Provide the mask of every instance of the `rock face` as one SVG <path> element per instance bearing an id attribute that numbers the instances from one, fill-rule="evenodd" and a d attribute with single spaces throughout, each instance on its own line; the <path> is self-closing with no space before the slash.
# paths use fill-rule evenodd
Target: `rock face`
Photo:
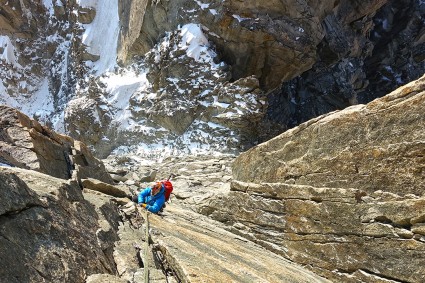
<path id="1" fill-rule="evenodd" d="M 425 262 L 422 254 L 425 249 L 424 219 L 425 203 L 424 189 L 425 123 L 425 76 L 418 80 L 366 105 L 360 105 L 319 117 L 286 132 L 279 136 L 240 155 L 233 163 L 233 180 L 230 195 L 209 202 L 201 211 L 231 225 L 231 230 L 254 240 L 296 262 L 308 265 L 315 271 L 336 282 L 381 282 L 387 280 L 407 282 L 422 282 L 425 277 L 423 266 Z"/>
<path id="2" fill-rule="evenodd" d="M 7 282 L 107 282 L 113 283 L 130 282 L 144 282 L 144 269 L 149 267 L 149 277 L 152 282 L 212 282 L 233 280 L 240 282 L 252 282 L 253 278 L 265 282 L 330 282 L 325 279 L 243 238 L 230 233 L 222 223 L 214 221 L 185 208 L 187 204 L 196 205 L 199 200 L 211 196 L 221 184 L 220 173 L 228 163 L 225 159 L 198 160 L 191 166 L 193 160 L 187 159 L 183 162 L 174 161 L 167 164 L 161 170 L 176 170 L 180 165 L 179 176 L 174 183 L 178 197 L 173 197 L 162 215 L 150 215 L 150 243 L 147 262 L 144 256 L 146 223 L 133 203 L 126 200 L 127 204 L 119 208 L 117 204 L 126 202 L 111 195 L 121 196 L 117 188 L 113 189 L 111 185 L 103 184 L 107 189 L 100 188 L 101 184 L 89 179 L 82 182 L 84 190 L 80 188 L 77 182 L 55 178 L 38 172 L 23 169 L 0 167 L 0 241 L 1 245 L 0 256 L 3 266 L 0 270 L 0 277 Z M 209 195 L 206 190 L 207 183 L 194 189 L 188 186 L 186 178 L 192 175 L 185 174 L 183 168 L 189 165 L 192 170 L 197 170 L 199 179 L 195 176 L 190 181 L 198 183 L 204 173 L 203 182 L 210 182 Z"/>
<path id="3" fill-rule="evenodd" d="M 98 224 L 97 225 L 98 215 L 91 205 L 84 199 L 80 188 L 77 182 L 70 182 L 33 171 L 24 169 L 0 167 L 0 223 L 1 227 L 0 236 L 0 259 L 2 263 L 0 270 L 1 281 L 9 282 L 84 282 L 87 275 L 95 273 L 116 273 L 115 264 L 108 255 L 106 247 L 101 247 L 97 236 Z"/>
<path id="4" fill-rule="evenodd" d="M 86 22 L 93 17 L 93 11 L 79 7 L 74 0 L 59 2 L 51 1 L 50 7 L 46 7 L 49 2 L 25 0 L 21 1 L 2 1 L 0 20 L 0 53 L 7 54 L 6 56 L 0 56 L 0 72 L 2 76 L 1 85 L 2 95 L 0 99 L 1 103 L 24 110 L 28 114 L 44 119 L 46 124 L 52 122 L 47 118 L 53 109 L 69 101 L 71 93 L 75 91 L 76 80 L 85 68 L 82 62 L 87 53 L 78 36 L 81 32 L 79 24 L 79 19 Z M 38 105 L 39 109 L 33 109 L 34 104 Z"/>
<path id="5" fill-rule="evenodd" d="M 325 279 L 252 242 L 230 233 L 223 224 L 195 213 L 192 209 L 214 195 L 228 192 L 231 156 L 185 158 L 181 160 L 170 158 L 160 164 L 151 164 L 142 168 L 138 162 L 126 166 L 127 172 L 117 166 L 112 166 L 113 171 L 120 174 L 125 173 L 126 183 L 115 186 L 93 179 L 104 174 L 104 166 L 93 167 L 98 173 L 81 169 L 88 177 L 81 179 L 56 178 L 48 175 L 57 173 L 51 170 L 42 170 L 37 166 L 38 158 L 31 163 L 26 159 L 8 159 L 6 154 L 0 163 L 0 258 L 3 265 L 0 271 L 1 280 L 8 282 L 117 282 L 142 283 L 144 271 L 149 268 L 149 280 L 157 282 L 211 282 L 235 280 L 239 282 L 252 282 L 253 278 L 266 282 L 288 281 L 295 282 L 330 282 Z M 142 216 L 145 212 L 128 199 L 129 191 L 146 186 L 138 176 L 142 172 L 153 172 L 161 177 L 175 171 L 175 194 L 162 215 L 150 215 L 150 237 L 145 237 L 146 218 Z M 29 154 L 39 150 L 24 133 L 35 129 L 47 136 L 45 144 L 46 151 L 54 152 L 49 144 L 54 141 L 61 146 L 64 138 L 69 146 L 79 143 L 68 137 L 60 136 L 15 110 L 3 107 L 1 136 L 16 153 L 23 151 L 21 147 L 24 143 Z M 85 160 L 89 150 L 81 145 L 76 152 L 83 152 L 83 155 L 69 155 L 72 160 Z M 57 160 L 57 167 L 62 166 L 65 161 Z M 15 165 L 28 168 L 33 170 L 19 168 Z M 19 157 L 24 154 L 14 154 Z"/>
<path id="6" fill-rule="evenodd" d="M 339 7 L 345 14 L 350 13 L 350 21 L 356 20 L 376 10 L 386 2 L 384 1 L 369 1 L 366 7 L 360 10 L 356 9 L 348 9 L 347 3 L 331 0 L 322 2 L 318 4 L 302 3 L 295 1 L 290 0 L 286 1 L 270 1 L 266 3 L 261 3 L 254 1 L 224 1 L 213 1 L 207 4 L 183 1 L 177 2 L 164 2 L 148 7 L 145 12 L 141 35 L 136 42 L 138 50 L 146 51 L 152 47 L 150 43 L 165 31 L 173 29 L 178 23 L 185 22 L 198 21 L 203 25 L 225 60 L 234 67 L 232 73 L 234 79 L 254 75 L 260 78 L 261 85 L 269 89 L 275 88 L 282 82 L 292 78 L 311 68 L 317 58 L 316 47 L 323 39 L 325 35 L 325 30 L 322 23 L 326 16 L 332 14 L 332 10 L 338 11 Z M 167 17 L 167 21 L 163 21 L 164 17 Z M 136 52 L 135 47 L 132 52 Z"/>
<path id="7" fill-rule="evenodd" d="M 275 254 L 269 253 L 258 245 L 252 243 L 227 231 L 210 219 L 201 216 L 189 210 L 182 209 L 180 205 L 171 204 L 167 208 L 167 216 L 163 219 L 156 216 L 150 217 L 153 228 L 152 238 L 157 244 L 159 249 L 163 251 L 164 256 L 171 265 L 175 267 L 175 271 L 182 282 L 307 282 L 331 282 L 294 264 Z"/>
<path id="8" fill-rule="evenodd" d="M 138 54 L 147 52 L 157 41 L 157 37 L 181 23 L 195 21 L 201 23 L 209 40 L 213 42 L 223 61 L 230 66 L 233 80 L 253 75 L 258 78 L 262 89 L 271 91 L 268 98 L 268 111 L 264 121 L 264 130 L 257 138 L 264 141 L 287 129 L 320 115 L 358 103 L 366 103 L 389 92 L 398 87 L 418 78 L 423 74 L 425 66 L 423 60 L 424 48 L 422 19 L 424 15 L 423 3 L 419 1 L 392 1 L 378 0 L 361 2 L 329 0 L 318 3 L 300 3 L 296 1 L 271 1 L 259 4 L 255 1 L 211 1 L 207 4 L 196 2 L 162 2 L 147 6 L 140 34 L 129 54 Z M 271 123 L 277 124 L 269 129 Z"/>
<path id="9" fill-rule="evenodd" d="M 239 141 L 219 146 L 227 152 L 242 151 L 259 141 L 265 141 L 287 129 L 320 115 L 355 104 L 368 102 L 387 93 L 396 87 L 418 78 L 425 68 L 422 56 L 424 43 L 422 33 L 423 4 L 418 1 L 394 1 L 376 0 L 359 3 L 350 1 L 326 1 L 319 3 L 300 3 L 296 1 L 273 1 L 259 4 L 254 1 L 210 1 L 207 5 L 197 1 L 140 1 L 126 1 L 120 4 L 120 18 L 121 22 L 118 57 L 122 67 L 135 62 L 140 65 L 140 57 L 145 57 L 152 87 L 140 93 L 135 92 L 130 101 L 132 112 L 138 125 L 142 124 L 152 128 L 162 128 L 154 134 L 133 128 L 128 132 L 121 133 L 120 129 L 109 130 L 104 127 L 116 114 L 91 100 L 92 108 L 76 110 L 70 106 L 66 123 L 72 136 L 79 139 L 85 138 L 81 134 L 88 126 L 93 136 L 84 141 L 88 144 L 94 145 L 98 155 L 104 157 L 119 144 L 123 144 L 130 139 L 133 144 L 145 140 L 149 143 L 155 139 L 167 140 L 183 148 L 182 141 L 190 137 L 195 144 L 196 130 L 212 134 L 216 130 L 198 121 L 218 123 L 226 127 L 231 123 L 230 131 L 220 129 L 221 135 L 227 135 Z M 223 62 L 223 72 L 218 72 L 218 80 L 209 80 L 214 70 L 200 72 L 193 60 L 175 55 L 183 55 L 179 49 L 165 43 L 166 38 L 176 39 L 175 27 L 194 22 L 199 24 L 218 56 L 213 60 Z M 243 79 L 256 77 L 259 81 L 255 93 L 270 91 L 264 105 L 267 109 L 253 105 L 258 111 L 255 116 L 245 112 L 235 121 L 229 120 L 225 114 L 239 111 L 237 105 L 246 101 L 231 99 L 237 103 L 230 103 L 224 111 L 215 105 L 206 108 L 201 105 L 215 99 L 216 92 L 225 93 L 228 89 L 220 86 L 223 82 Z M 92 124 L 79 123 L 78 112 L 94 119 Z M 105 116 L 100 122 L 88 112 L 94 109 Z M 206 78 L 200 86 L 187 83 L 197 78 Z M 234 92 L 245 97 L 245 90 L 236 88 Z M 155 92 L 156 99 L 143 99 L 143 92 L 151 98 Z M 217 86 L 211 93 L 210 81 Z M 237 135 L 231 131 L 235 129 L 243 132 Z M 247 132 L 246 128 L 257 130 Z"/>
<path id="10" fill-rule="evenodd" d="M 373 55 L 381 58 L 393 50 L 385 50 L 389 46 L 380 39 L 383 37 L 394 36 L 394 48 L 401 50 L 414 49 L 413 56 L 405 54 L 404 62 L 411 60 L 423 71 L 423 64 L 419 64 L 422 44 L 420 19 L 423 12 L 418 1 L 395 1 L 377 0 L 361 2 L 327 0 L 316 3 L 300 2 L 289 0 L 260 3 L 256 1 L 210 1 L 207 5 L 199 2 L 175 1 L 152 2 L 146 9 L 140 34 L 129 54 L 138 54 L 147 52 L 160 35 L 169 30 L 173 30 L 176 25 L 187 22 L 200 22 L 222 56 L 225 62 L 232 66 L 232 75 L 233 79 L 254 75 L 259 78 L 262 87 L 269 90 L 278 87 L 281 83 L 292 79 L 313 67 L 313 70 L 300 80 L 311 86 L 319 78 L 333 76 L 324 68 L 336 67 L 331 73 L 335 75 L 348 65 L 346 61 L 352 61 L 357 72 L 344 75 L 349 81 L 339 83 L 340 89 L 350 88 L 354 92 L 363 89 L 368 82 L 367 75 L 373 75 L 363 65 L 367 56 Z M 319 84 L 313 88 L 318 97 L 322 92 Z M 399 44 L 409 37 L 412 41 L 403 46 Z M 400 72 L 404 69 L 407 76 L 408 70 L 397 62 Z M 372 59 L 367 61 L 366 65 L 378 63 Z M 372 54 L 375 45 L 379 49 Z M 388 61 L 382 67 L 392 65 Z M 351 97 L 354 93 L 346 93 L 346 95 Z M 335 81 L 335 88 L 339 85 Z"/>
<path id="11" fill-rule="evenodd" d="M 112 184 L 112 179 L 106 171 L 102 162 L 95 158 L 86 146 L 86 145 L 67 136 L 58 134 L 47 127 L 30 118 L 17 110 L 0 104 L 0 162 L 12 166 L 38 171 L 58 178 L 67 179 L 75 177 L 79 180 L 90 177 Z"/>
<path id="12" fill-rule="evenodd" d="M 411 83 L 397 90 L 381 99 L 376 100 L 366 105 L 357 105 L 342 111 L 319 117 L 286 132 L 278 137 L 267 142 L 260 147 L 253 148 L 248 154 L 242 154 L 235 163 L 233 170 L 235 179 L 247 182 L 292 182 L 296 184 L 330 187 L 347 188 L 355 187 L 366 192 L 381 190 L 397 193 L 422 195 L 423 184 L 424 140 L 424 132 L 422 128 L 425 123 L 425 118 L 422 114 L 424 107 L 424 94 L 425 76 L 419 80 Z M 259 175 L 254 168 L 262 168 L 263 172 Z"/>

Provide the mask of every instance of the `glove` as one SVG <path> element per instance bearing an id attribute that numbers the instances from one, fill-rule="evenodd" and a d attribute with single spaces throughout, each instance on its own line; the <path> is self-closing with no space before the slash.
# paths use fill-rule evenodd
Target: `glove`
<path id="1" fill-rule="evenodd" d="M 142 206 L 144 208 L 146 208 L 147 204 L 146 203 L 143 203 L 139 205 Z"/>

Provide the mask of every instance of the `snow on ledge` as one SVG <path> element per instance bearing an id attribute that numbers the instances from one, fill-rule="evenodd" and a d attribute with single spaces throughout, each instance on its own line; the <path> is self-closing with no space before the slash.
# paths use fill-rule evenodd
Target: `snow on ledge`
<path id="1" fill-rule="evenodd" d="M 189 23 L 180 28 L 180 34 L 182 37 L 182 39 L 178 46 L 182 49 L 185 49 L 188 56 L 195 59 L 195 61 L 200 62 L 210 63 L 213 68 L 219 66 L 213 62 L 213 58 L 217 55 L 210 49 L 210 45 L 199 24 Z"/>

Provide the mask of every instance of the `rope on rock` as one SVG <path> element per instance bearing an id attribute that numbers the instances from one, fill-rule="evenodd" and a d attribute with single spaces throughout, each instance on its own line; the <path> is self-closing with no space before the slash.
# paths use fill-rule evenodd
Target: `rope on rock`
<path id="1" fill-rule="evenodd" d="M 145 212 L 145 224 L 146 228 L 145 241 L 145 250 L 144 257 L 145 261 L 144 266 L 144 282 L 147 283 L 149 282 L 149 268 L 148 259 L 149 241 L 149 220 L 148 215 L 149 217 L 149 213 L 146 209 Z"/>

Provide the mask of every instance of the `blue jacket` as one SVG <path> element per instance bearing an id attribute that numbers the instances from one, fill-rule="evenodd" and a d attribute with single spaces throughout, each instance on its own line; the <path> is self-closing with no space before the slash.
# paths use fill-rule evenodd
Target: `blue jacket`
<path id="1" fill-rule="evenodd" d="M 165 202 L 165 189 L 163 183 L 160 192 L 158 193 L 154 196 L 151 195 L 151 187 L 149 187 L 140 192 L 138 196 L 138 204 L 145 203 L 147 204 L 146 209 L 151 212 L 156 213 L 161 209 Z"/>

